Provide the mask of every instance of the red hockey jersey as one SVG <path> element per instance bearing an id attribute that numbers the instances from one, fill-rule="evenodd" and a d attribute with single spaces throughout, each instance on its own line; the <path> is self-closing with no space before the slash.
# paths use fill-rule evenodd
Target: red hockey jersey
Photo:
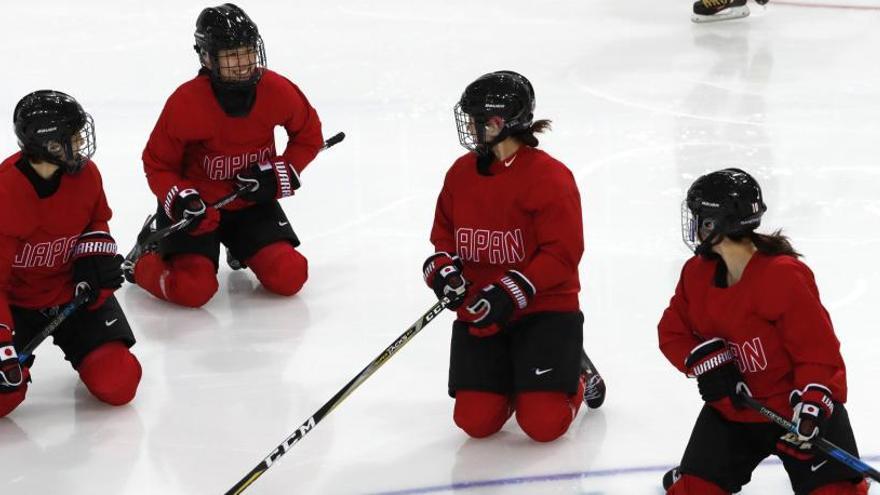
<path id="1" fill-rule="evenodd" d="M 35 309 L 45 308 L 69 302 L 73 297 L 72 269 L 71 254 L 81 234 L 95 231 L 109 232 L 108 222 L 112 215 L 105 196 L 99 171 L 90 160 L 78 174 L 62 174 L 57 192 L 41 199 L 28 177 L 16 165 L 22 155 L 18 152 L 0 163 L 0 324 L 13 328 L 9 305 Z"/>
<path id="2" fill-rule="evenodd" d="M 277 155 L 274 140 L 274 127 L 283 126 L 288 133 L 289 141 L 282 156 L 300 173 L 314 158 L 323 144 L 321 124 L 317 114 L 297 86 L 279 74 L 266 69 L 256 87 L 256 99 L 250 112 L 244 117 L 231 117 L 224 112 L 213 92 L 208 74 L 201 74 L 180 86 L 169 98 L 152 132 L 143 154 L 144 167 L 150 187 L 162 204 L 174 186 L 181 190 L 192 187 L 198 190 L 204 200 L 211 203 L 232 192 L 236 173 L 256 162 L 264 162 Z M 225 209 L 239 209 L 252 204 L 240 200 L 229 204 Z"/>
<path id="3" fill-rule="evenodd" d="M 515 317 L 539 311 L 575 311 L 579 309 L 578 294 L 580 289 L 578 267 L 584 248 L 580 196 L 573 176 L 566 166 L 541 150 L 524 146 L 504 162 L 492 163 L 492 176 L 480 175 L 477 170 L 475 153 L 469 153 L 459 158 L 448 172 L 437 202 L 431 240 L 437 251 L 457 254 L 464 265 L 463 274 L 469 284 L 469 296 L 500 277 L 508 270 L 518 270 L 530 280 L 538 291 L 529 306 Z M 458 313 L 464 315 L 464 307 Z"/>
<path id="4" fill-rule="evenodd" d="M 685 361 L 690 351 L 703 340 L 719 337 L 727 341 L 747 384 L 755 398 L 778 412 L 790 412 L 789 395 L 795 389 L 801 390 L 811 383 L 820 384 L 830 389 L 834 400 L 843 403 L 847 394 L 845 368 L 829 315 L 821 302 L 813 274 L 805 264 L 790 256 L 772 256 L 755 252 L 747 265 L 739 282 L 728 288 L 718 288 L 714 282 L 716 267 L 721 261 L 694 257 L 685 264 L 676 291 L 658 326 L 660 348 L 670 362 L 682 372 L 686 372 Z M 711 404 L 728 420 L 746 422 L 765 422 L 765 418 L 754 411 L 734 409 L 728 398 Z"/>

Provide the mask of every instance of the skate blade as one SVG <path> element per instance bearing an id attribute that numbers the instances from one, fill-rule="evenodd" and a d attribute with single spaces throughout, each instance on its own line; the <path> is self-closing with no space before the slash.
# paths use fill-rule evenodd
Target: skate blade
<path id="1" fill-rule="evenodd" d="M 691 18 L 692 22 L 697 23 L 707 23 L 716 22 L 739 19 L 747 17 L 751 14 L 748 6 L 741 6 L 739 7 L 732 7 L 715 15 L 703 15 L 693 14 Z"/>

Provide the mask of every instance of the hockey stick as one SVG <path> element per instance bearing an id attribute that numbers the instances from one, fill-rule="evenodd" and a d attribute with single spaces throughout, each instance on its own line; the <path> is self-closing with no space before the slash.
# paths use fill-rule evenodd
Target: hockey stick
<path id="1" fill-rule="evenodd" d="M 225 495 L 237 495 L 241 493 L 270 468 L 276 461 L 301 440 L 327 415 L 331 412 L 357 388 L 420 331 L 426 325 L 442 312 L 450 302 L 449 297 L 444 297 L 435 304 L 411 326 L 318 410 L 310 417 L 282 443 L 278 446 L 263 460 L 231 488 L 227 491 Z"/>
<path id="2" fill-rule="evenodd" d="M 857 457 L 853 455 L 824 438 L 820 436 L 808 441 L 813 445 L 830 457 L 847 466 L 854 471 L 859 474 L 870 477 L 876 481 L 880 481 L 880 473 Z M 798 433 L 796 426 L 793 423 L 746 394 L 740 392 L 739 397 L 744 404 L 758 412 L 789 432 L 796 434 Z"/>
<path id="3" fill-rule="evenodd" d="M 67 303 L 39 334 L 36 335 L 20 352 L 18 358 L 20 364 L 24 363 L 29 359 L 36 348 L 47 338 L 72 314 L 80 307 L 87 303 L 92 297 L 91 291 L 87 290 L 81 290 L 71 302 Z"/>
<path id="4" fill-rule="evenodd" d="M 126 270 L 133 270 L 133 262 L 128 259 L 136 252 L 137 246 L 146 246 L 156 243 L 165 238 L 175 233 L 183 230 L 201 215 L 192 215 L 184 218 L 170 225 L 151 233 L 142 240 L 136 243 L 135 247 L 126 257 L 122 267 Z M 219 209 L 234 201 L 242 194 L 251 190 L 247 187 L 241 187 L 230 193 L 209 206 L 209 208 Z M 343 141 L 346 136 L 344 132 L 340 132 L 327 139 L 319 150 L 319 152 L 323 151 Z M 154 221 L 156 214 L 149 215 L 144 225 L 147 225 Z"/>

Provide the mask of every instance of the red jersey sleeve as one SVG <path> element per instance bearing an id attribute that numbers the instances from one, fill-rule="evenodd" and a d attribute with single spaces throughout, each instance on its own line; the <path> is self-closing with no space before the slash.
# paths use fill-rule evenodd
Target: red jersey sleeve
<path id="1" fill-rule="evenodd" d="M 664 311 L 658 326 L 658 333 L 659 347 L 670 363 L 682 372 L 686 374 L 685 360 L 690 353 L 700 342 L 688 317 L 688 307 L 689 303 L 685 287 L 685 272 L 688 267 L 688 263 L 686 263 L 668 307 Z"/>
<path id="2" fill-rule="evenodd" d="M 577 272 L 579 263 L 584 251 L 583 228 L 580 196 L 573 175 L 560 164 L 558 169 L 551 171 L 536 189 L 535 203 L 529 206 L 533 214 L 537 251 L 534 256 L 522 272 L 533 284 L 537 292 L 552 288 L 569 280 L 573 271 Z"/>
<path id="3" fill-rule="evenodd" d="M 182 177 L 184 162 L 184 154 L 186 142 L 176 131 L 176 127 L 180 118 L 178 114 L 181 110 L 177 102 L 177 93 L 175 93 L 167 101 L 152 132 L 142 155 L 145 173 L 150 187 L 161 203 L 169 192 L 176 185 L 180 190 L 190 186 Z"/>
<path id="4" fill-rule="evenodd" d="M 447 180 L 445 181 L 437 200 L 433 227 L 431 233 L 430 239 L 437 252 L 446 252 L 451 254 L 457 252 L 454 235 L 454 229 L 452 219 L 452 197 L 448 190 L 447 183 L 449 179 L 447 174 Z"/>
<path id="5" fill-rule="evenodd" d="M 830 389 L 835 400 L 844 402 L 846 398 L 845 366 L 839 350 L 840 344 L 834 332 L 830 317 L 820 300 L 813 273 L 806 265 L 792 258 L 782 256 L 772 267 L 773 286 L 767 288 L 762 297 L 767 306 L 767 318 L 776 322 L 784 348 L 791 358 L 794 374 L 794 385 L 800 391 L 810 384 L 820 384 Z"/>
<path id="6" fill-rule="evenodd" d="M 322 126 L 317 113 L 300 89 L 294 84 L 285 78 L 284 82 L 288 85 L 288 97 L 292 107 L 290 114 L 283 124 L 288 135 L 288 143 L 284 152 L 283 156 L 296 170 L 299 175 L 315 157 L 323 146 Z"/>
<path id="7" fill-rule="evenodd" d="M 26 236 L 26 225 L 31 219 L 12 214 L 15 210 L 14 205 L 18 200 L 14 199 L 14 194 L 5 187 L 0 189 L 0 324 L 11 330 L 14 325 L 9 306 L 9 292 L 11 285 L 12 269 L 20 240 Z"/>
<path id="8" fill-rule="evenodd" d="M 109 221 L 112 216 L 112 212 L 107 201 L 103 186 L 101 175 L 96 166 L 92 164 L 91 168 L 93 171 L 97 189 L 97 199 L 93 211 L 91 221 L 86 232 L 95 232 L 97 231 L 109 233 Z"/>

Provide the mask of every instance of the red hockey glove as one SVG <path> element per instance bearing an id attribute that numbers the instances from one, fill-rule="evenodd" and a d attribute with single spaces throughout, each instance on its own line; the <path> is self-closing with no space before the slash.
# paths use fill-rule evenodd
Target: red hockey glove
<path id="1" fill-rule="evenodd" d="M 496 282 L 486 286 L 470 300 L 467 306 L 467 317 L 462 319 L 469 324 L 469 332 L 473 335 L 479 337 L 487 337 L 498 333 L 510 319 L 515 311 L 525 309 L 536 292 L 534 285 L 522 274 L 518 271 L 510 270 Z"/>
<path id="2" fill-rule="evenodd" d="M 220 214 L 217 209 L 208 207 L 195 189 L 189 188 L 181 189 L 177 186 L 173 186 L 166 195 L 164 206 L 165 213 L 174 223 L 185 218 L 195 218 L 184 230 L 193 236 L 203 235 L 213 231 L 219 226 Z"/>
<path id="3" fill-rule="evenodd" d="M 741 407 L 741 402 L 738 395 L 741 392 L 751 395 L 742 375 L 732 354 L 729 349 L 726 341 L 720 338 L 713 338 L 702 343 L 695 347 L 686 358 L 685 365 L 688 371 L 688 375 L 697 378 L 699 391 L 703 400 L 708 403 L 713 402 L 729 397 L 735 406 Z"/>
<path id="4" fill-rule="evenodd" d="M 451 302 L 447 305 L 448 309 L 456 310 L 463 304 L 467 289 L 467 283 L 462 274 L 460 261 L 457 256 L 453 257 L 444 252 L 438 252 L 428 258 L 423 265 L 424 280 L 429 287 L 433 289 L 438 299 L 448 296 Z"/>
<path id="5" fill-rule="evenodd" d="M 254 163 L 248 168 L 236 174 L 236 182 L 239 187 L 247 188 L 248 192 L 243 193 L 241 197 L 246 200 L 259 203 L 270 201 L 293 195 L 295 190 L 299 189 L 301 185 L 298 174 L 293 166 L 287 162 L 285 158 L 276 156 L 268 162 L 258 164 Z"/>
<path id="6" fill-rule="evenodd" d="M 90 232 L 80 236 L 73 252 L 73 280 L 77 290 L 88 290 L 92 292 L 91 301 L 87 309 L 92 310 L 101 307 L 109 296 L 122 285 L 123 280 L 122 262 L 124 261 L 121 255 L 117 254 L 117 246 L 113 238 L 107 232 Z"/>
<path id="7" fill-rule="evenodd" d="M 0 393 L 10 392 L 18 389 L 25 381 L 24 374 L 18 360 L 18 356 L 13 344 L 12 333 L 5 325 L 0 325 Z"/>

